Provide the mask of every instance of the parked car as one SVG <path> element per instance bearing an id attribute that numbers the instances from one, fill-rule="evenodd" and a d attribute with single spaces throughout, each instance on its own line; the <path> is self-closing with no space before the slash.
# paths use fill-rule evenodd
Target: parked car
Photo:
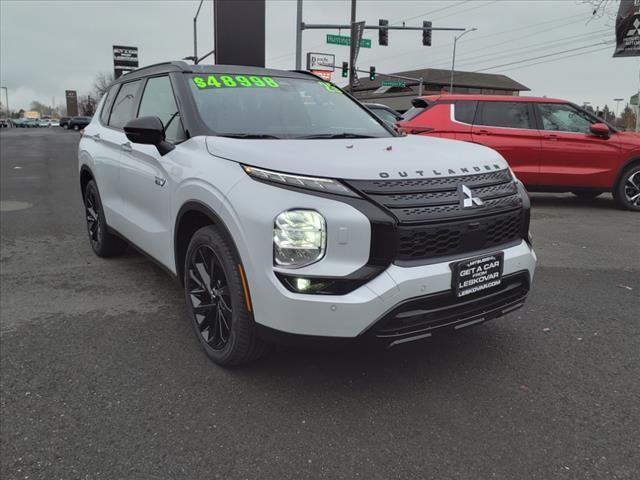
<path id="1" fill-rule="evenodd" d="M 51 126 L 51 119 L 46 118 L 42 118 L 38 120 L 38 127 L 47 127 L 47 128 Z"/>
<path id="2" fill-rule="evenodd" d="M 50 127 L 58 127 L 60 124 L 58 119 L 50 119 L 49 124 Z"/>
<path id="3" fill-rule="evenodd" d="M 59 121 L 59 126 L 64 127 L 65 129 L 69 129 L 68 124 L 71 117 L 61 117 Z"/>
<path id="4" fill-rule="evenodd" d="M 39 121 L 38 119 L 26 118 L 28 119 L 23 119 L 19 126 L 23 128 L 38 128 L 39 126 Z"/>
<path id="5" fill-rule="evenodd" d="M 379 118 L 387 124 L 395 128 L 395 123 L 401 119 L 401 114 L 392 108 L 382 104 L 370 103 L 364 103 L 365 106 L 370 110 Z"/>
<path id="6" fill-rule="evenodd" d="M 5 118 L 0 118 L 0 128 L 8 128 L 10 120 L 4 119 Z"/>
<path id="7" fill-rule="evenodd" d="M 85 128 L 91 121 L 92 117 L 80 116 L 72 117 L 67 124 L 67 128 L 72 129 L 77 131 Z"/>
<path id="8" fill-rule="evenodd" d="M 414 100 L 413 107 L 403 115 L 403 119 L 397 124 L 402 132 L 462 140 L 491 147 L 503 155 L 517 176 L 530 191 L 572 192 L 579 197 L 593 198 L 604 192 L 611 192 L 621 207 L 640 212 L 640 134 L 621 131 L 580 107 L 564 100 L 546 98 L 469 95 L 442 95 L 422 97 Z"/>
<path id="9" fill-rule="evenodd" d="M 107 257 L 122 254 L 128 242 L 145 252 L 181 282 L 194 333 L 211 360 L 223 365 L 243 363 L 259 357 L 273 340 L 330 340 L 344 343 L 363 338 L 394 346 L 474 325 L 522 307 L 532 282 L 536 260 L 529 238 L 529 200 L 523 186 L 514 179 L 504 159 L 493 150 L 478 145 L 398 134 L 334 85 L 311 74 L 240 66 L 210 66 L 171 62 L 139 69 L 118 79 L 109 88 L 79 142 L 79 184 L 83 196 L 90 244 L 96 256 Z"/>

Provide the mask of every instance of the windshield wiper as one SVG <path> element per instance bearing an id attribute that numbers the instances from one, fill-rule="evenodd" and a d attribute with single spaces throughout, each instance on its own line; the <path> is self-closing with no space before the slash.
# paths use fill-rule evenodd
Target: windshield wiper
<path id="1" fill-rule="evenodd" d="M 328 134 L 317 134 L 298 137 L 296 138 L 305 139 L 339 139 L 343 138 L 347 139 L 358 138 L 379 138 L 375 136 L 345 132 L 340 133 Z"/>
<path id="2" fill-rule="evenodd" d="M 280 139 L 280 137 L 274 135 L 266 134 L 257 134 L 237 133 L 231 133 L 227 134 L 221 134 L 216 136 L 232 138 L 253 139 Z"/>

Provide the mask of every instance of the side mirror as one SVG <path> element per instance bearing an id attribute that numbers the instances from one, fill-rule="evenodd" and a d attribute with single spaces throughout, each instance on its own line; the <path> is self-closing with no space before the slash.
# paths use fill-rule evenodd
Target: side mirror
<path id="1" fill-rule="evenodd" d="M 165 141 L 165 136 L 164 127 L 161 120 L 157 117 L 153 116 L 135 118 L 125 124 L 124 129 L 127 139 L 134 143 L 153 145 L 157 148 L 160 155 L 164 155 L 175 148 L 173 145 Z"/>
<path id="2" fill-rule="evenodd" d="M 590 130 L 592 134 L 606 138 L 608 138 L 610 134 L 610 130 L 608 126 L 606 124 L 602 123 L 594 123 L 593 125 L 592 123 Z"/>

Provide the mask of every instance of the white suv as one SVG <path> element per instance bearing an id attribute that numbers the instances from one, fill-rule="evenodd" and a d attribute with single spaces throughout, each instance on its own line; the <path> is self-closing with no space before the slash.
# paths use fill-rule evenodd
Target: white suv
<path id="1" fill-rule="evenodd" d="M 393 345 L 432 336 L 438 332 L 463 328 L 503 315 L 523 305 L 533 277 L 536 259 L 529 240 L 529 200 L 521 184 L 514 178 L 503 158 L 493 150 L 468 143 L 417 136 L 400 136 L 339 88 L 307 73 L 232 66 L 190 66 L 180 61 L 146 67 L 121 77 L 109 88 L 79 144 L 79 171 L 91 246 L 97 255 L 107 257 L 121 253 L 129 242 L 163 266 L 183 285 L 189 315 L 198 338 L 208 355 L 219 365 L 239 364 L 260 356 L 273 339 L 341 340 L 370 339 Z"/>

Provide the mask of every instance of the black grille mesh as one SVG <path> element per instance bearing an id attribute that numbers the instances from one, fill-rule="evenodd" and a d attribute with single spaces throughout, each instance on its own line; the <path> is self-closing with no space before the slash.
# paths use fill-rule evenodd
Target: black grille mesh
<path id="1" fill-rule="evenodd" d="M 523 219 L 522 199 L 518 193 L 516 185 L 509 171 L 506 169 L 464 176 L 392 180 L 348 181 L 349 185 L 392 213 L 398 221 L 397 261 L 419 261 L 441 256 L 459 255 L 507 244 L 521 238 Z M 459 189 L 461 185 L 468 186 L 474 197 L 482 199 L 483 205 L 464 209 Z"/>

